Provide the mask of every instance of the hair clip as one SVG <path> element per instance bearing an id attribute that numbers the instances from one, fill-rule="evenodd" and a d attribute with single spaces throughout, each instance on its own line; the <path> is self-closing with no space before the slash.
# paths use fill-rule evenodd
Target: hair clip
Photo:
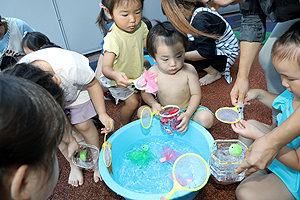
<path id="1" fill-rule="evenodd" d="M 101 9 L 102 7 L 102 9 L 106 7 L 101 3 L 99 5 Z"/>

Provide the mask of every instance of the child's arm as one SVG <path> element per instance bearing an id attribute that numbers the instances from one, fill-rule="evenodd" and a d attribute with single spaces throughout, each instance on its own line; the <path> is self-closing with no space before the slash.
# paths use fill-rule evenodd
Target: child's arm
<path id="1" fill-rule="evenodd" d="M 198 79 L 198 75 L 195 69 L 192 65 L 187 64 L 183 64 L 186 66 L 184 67 L 187 73 L 188 77 L 188 84 L 190 91 L 190 95 L 191 95 L 188 107 L 187 108 L 186 112 L 185 112 L 178 117 L 178 120 L 182 120 L 180 124 L 177 127 L 179 132 L 183 133 L 184 132 L 188 129 L 189 121 L 191 117 L 198 107 L 201 101 L 201 90 L 200 85 Z"/>
<path id="2" fill-rule="evenodd" d="M 143 48 L 146 48 L 147 38 L 144 38 L 143 41 Z"/>
<path id="3" fill-rule="evenodd" d="M 105 127 L 105 128 L 104 132 L 108 132 L 112 131 L 114 126 L 113 120 L 111 117 L 110 118 L 106 112 L 105 105 L 102 88 L 101 87 L 97 79 L 95 77 L 88 85 L 87 83 L 87 87 L 90 97 L 97 112 L 98 113 L 99 119 Z"/>
<path id="4" fill-rule="evenodd" d="M 278 97 L 278 94 L 274 94 L 264 90 L 260 89 L 252 89 L 248 91 L 246 95 L 245 102 L 256 99 L 265 105 L 269 108 L 273 109 L 272 105 L 274 100 Z"/>
<path id="5" fill-rule="evenodd" d="M 284 146 L 280 151 L 276 157 L 279 161 L 288 167 L 297 171 L 300 171 L 300 147 L 299 147 L 295 150 L 292 148 L 288 146 Z"/>
<path id="6" fill-rule="evenodd" d="M 157 110 L 158 110 L 158 113 L 156 114 L 157 116 L 162 109 L 161 106 L 161 104 L 160 104 L 156 101 L 151 93 L 148 93 L 144 91 L 141 91 L 141 94 L 143 101 L 151 107 L 152 111 L 153 112 Z"/>
<path id="7" fill-rule="evenodd" d="M 256 121 L 256 125 L 255 125 L 244 120 L 241 120 L 237 123 L 231 124 L 231 126 L 234 132 L 235 132 L 246 138 L 254 140 L 258 139 L 258 138 L 263 136 L 267 133 L 271 131 L 272 130 L 267 129 L 262 123 Z"/>
<path id="8" fill-rule="evenodd" d="M 103 62 L 103 66 L 102 71 L 105 77 L 109 78 L 107 79 L 115 80 L 118 86 L 119 87 L 121 87 L 126 88 L 129 84 L 130 86 L 131 82 L 128 78 L 126 74 L 122 72 L 118 72 L 113 70 L 113 63 L 115 58 L 115 54 L 111 52 L 105 52 L 104 55 Z"/>

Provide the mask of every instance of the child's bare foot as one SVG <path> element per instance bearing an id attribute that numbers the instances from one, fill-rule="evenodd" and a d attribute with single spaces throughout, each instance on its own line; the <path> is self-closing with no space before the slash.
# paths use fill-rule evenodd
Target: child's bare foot
<path id="1" fill-rule="evenodd" d="M 82 171 L 79 167 L 75 166 L 71 166 L 71 170 L 70 172 L 69 179 L 68 183 L 73 186 L 77 187 L 83 184 L 83 175 Z"/>
<path id="2" fill-rule="evenodd" d="M 202 86 L 210 84 L 214 82 L 222 77 L 222 76 L 219 72 L 215 74 L 208 74 L 203 77 L 199 79 L 200 85 L 201 86 Z"/>
<path id="3" fill-rule="evenodd" d="M 94 173 L 94 179 L 95 183 L 99 183 L 97 182 L 102 181 L 102 177 L 101 177 L 99 169 L 97 170 L 95 170 Z"/>

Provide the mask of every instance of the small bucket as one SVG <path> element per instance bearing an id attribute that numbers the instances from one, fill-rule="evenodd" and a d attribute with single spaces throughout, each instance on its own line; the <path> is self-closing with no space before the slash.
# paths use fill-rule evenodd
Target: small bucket
<path id="1" fill-rule="evenodd" d="M 177 130 L 176 126 L 180 124 L 181 120 L 177 120 L 180 114 L 180 109 L 178 106 L 174 105 L 169 105 L 162 107 L 163 111 L 159 113 L 160 117 L 160 122 L 163 132 L 170 134 L 168 135 L 173 135 Z"/>

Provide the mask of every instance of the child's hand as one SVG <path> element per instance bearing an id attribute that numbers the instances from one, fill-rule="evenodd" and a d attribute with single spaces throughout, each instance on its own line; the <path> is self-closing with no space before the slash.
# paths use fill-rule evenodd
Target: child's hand
<path id="1" fill-rule="evenodd" d="M 125 73 L 121 72 L 117 72 L 114 80 L 116 81 L 118 87 L 120 87 L 125 88 L 129 86 L 132 82 L 127 76 Z"/>
<path id="2" fill-rule="evenodd" d="M 111 118 L 106 114 L 107 115 L 100 116 L 99 114 L 99 119 L 105 127 L 103 128 L 101 128 L 101 133 L 108 133 L 114 130 L 114 120 Z"/>
<path id="3" fill-rule="evenodd" d="M 151 107 L 152 105 L 152 112 L 155 112 L 157 109 L 157 113 L 154 115 L 157 117 L 159 117 L 159 114 L 162 110 L 161 104 L 160 104 L 156 102 L 152 103 Z"/>
<path id="4" fill-rule="evenodd" d="M 245 96 L 244 103 L 244 105 L 248 105 L 250 104 L 249 101 L 252 100 L 256 99 L 258 95 L 258 90 L 254 89 L 250 89 Z"/>
<path id="5" fill-rule="evenodd" d="M 181 133 L 181 134 L 188 130 L 188 127 L 191 116 L 186 112 L 184 113 L 183 113 L 176 119 L 180 121 L 181 120 L 182 120 L 180 124 L 175 128 L 179 129 L 177 131 Z"/>
<path id="6" fill-rule="evenodd" d="M 252 124 L 251 124 L 244 120 L 240 120 L 240 121 L 234 124 L 231 124 L 231 126 L 234 132 L 235 132 L 246 138 L 254 140 L 264 135 L 257 127 Z"/>

